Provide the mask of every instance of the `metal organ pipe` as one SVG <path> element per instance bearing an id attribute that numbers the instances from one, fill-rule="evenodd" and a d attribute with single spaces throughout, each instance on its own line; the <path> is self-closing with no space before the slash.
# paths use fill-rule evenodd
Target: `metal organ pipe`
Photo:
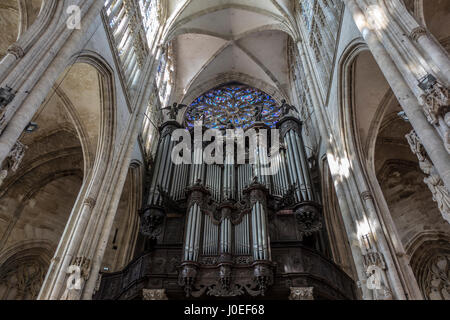
<path id="1" fill-rule="evenodd" d="M 242 166 L 240 165 L 238 165 L 237 168 L 237 199 L 240 200 L 241 200 L 242 182 L 241 184 L 242 177 L 241 170 Z"/>
<path id="2" fill-rule="evenodd" d="M 168 152 L 167 157 L 165 162 L 163 179 L 162 182 L 162 186 L 163 190 L 167 191 L 168 190 L 170 185 L 170 181 L 172 177 L 173 166 L 174 166 L 171 158 L 172 150 L 174 145 L 174 141 L 170 141 L 169 144 Z"/>
<path id="3" fill-rule="evenodd" d="M 247 187 L 249 183 L 248 182 L 252 180 L 252 172 L 253 170 L 251 165 L 247 164 L 242 164 L 238 166 L 238 199 L 241 200 L 242 198 L 242 194 L 243 190 Z"/>
<path id="4" fill-rule="evenodd" d="M 307 199 L 311 201 L 314 200 L 314 194 L 312 188 L 312 183 L 311 181 L 309 167 L 307 163 L 307 160 L 305 152 L 305 148 L 302 140 L 297 133 L 294 136 L 297 143 L 298 149 L 300 153 L 301 163 L 301 164 L 303 168 L 305 183 L 306 188 L 308 196 Z"/>
<path id="5" fill-rule="evenodd" d="M 253 252 L 253 256 L 255 260 L 258 260 L 258 248 L 257 233 L 257 229 L 255 207 L 256 207 L 255 204 L 252 208 L 252 214 L 251 212 L 252 218 L 252 234 Z"/>
<path id="6" fill-rule="evenodd" d="M 235 225 L 234 232 L 235 230 L 234 245 L 234 253 L 236 254 L 240 254 L 241 239 L 240 238 L 241 224 L 237 225 Z"/>
<path id="7" fill-rule="evenodd" d="M 196 205 L 198 204 L 194 204 L 191 208 L 191 219 L 190 232 L 188 240 L 188 256 L 186 260 L 190 260 L 191 261 L 193 260 L 194 244 L 195 235 L 196 219 Z"/>
<path id="8" fill-rule="evenodd" d="M 169 152 L 169 150 L 170 136 L 166 135 L 164 138 L 164 143 L 163 152 L 162 161 L 159 168 L 160 169 L 158 172 L 158 177 L 157 182 L 162 182 L 162 179 L 164 175 L 164 169 L 166 164 L 167 156 Z"/>
<path id="9" fill-rule="evenodd" d="M 193 249 L 194 248 L 193 256 L 193 260 L 196 261 L 198 258 L 200 241 L 201 229 L 201 220 L 202 222 L 201 216 L 201 212 L 200 208 L 196 203 L 196 216 L 195 214 L 196 221 L 195 219 L 196 226 L 195 233 Z"/>
<path id="10" fill-rule="evenodd" d="M 179 181 L 181 177 L 181 166 L 183 165 L 178 164 L 176 165 L 174 165 L 174 174 L 170 192 L 171 197 L 175 200 L 176 200 L 179 187 Z"/>
<path id="11" fill-rule="evenodd" d="M 263 258 L 264 260 L 268 260 L 268 239 L 266 230 L 267 230 L 266 216 L 265 213 L 263 206 L 260 204 L 260 212 L 261 222 L 261 226 L 262 244 Z"/>
<path id="12" fill-rule="evenodd" d="M 267 222 L 263 205 L 258 201 L 253 205 L 251 216 L 252 214 L 252 234 L 253 250 L 253 254 L 254 260 L 269 260 L 268 241 L 267 228 L 266 224 Z M 248 234 L 246 234 L 246 243 L 248 240 Z M 247 248 L 247 243 L 245 245 Z"/>
<path id="13" fill-rule="evenodd" d="M 214 231 L 217 227 L 212 221 L 211 217 L 208 215 L 204 215 L 205 231 L 204 230 L 203 245 L 203 254 L 210 255 L 218 254 L 217 253 L 217 241 L 216 234 Z"/>
<path id="14" fill-rule="evenodd" d="M 286 170 L 286 153 L 284 149 L 283 148 L 280 152 L 280 157 L 281 165 L 280 170 L 282 178 L 282 181 L 283 193 L 287 190 L 289 185 L 289 181 L 288 176 Z"/>
<path id="15" fill-rule="evenodd" d="M 187 181 L 189 168 L 189 165 L 185 164 L 183 164 L 182 167 L 182 178 L 181 183 L 179 188 L 179 192 L 178 199 L 182 199 L 185 196 L 184 191 L 184 190 L 187 185 Z"/>
<path id="16" fill-rule="evenodd" d="M 287 138 L 289 139 L 291 148 L 292 148 L 292 152 L 294 156 L 294 165 L 295 171 L 294 173 L 297 177 L 297 181 L 300 182 L 298 186 L 302 195 L 302 199 L 307 199 L 306 194 L 304 190 L 305 187 L 303 173 L 300 160 L 299 151 L 296 145 L 295 139 L 293 136 L 293 132 L 292 130 L 287 133 Z"/>
<path id="17" fill-rule="evenodd" d="M 197 204 L 195 203 L 192 208 L 192 218 L 191 233 L 189 241 L 189 260 L 193 261 L 195 259 L 193 259 L 195 247 L 196 229 L 197 223 L 196 225 L 197 211 Z"/>
<path id="18" fill-rule="evenodd" d="M 221 170 L 219 166 L 214 164 L 212 165 L 207 165 L 206 168 L 206 186 L 210 189 L 213 199 L 217 201 L 218 203 L 220 200 L 220 196 L 221 178 L 222 180 L 221 174 Z"/>
<path id="19" fill-rule="evenodd" d="M 218 164 L 216 167 L 216 178 L 217 176 L 216 183 L 216 189 L 218 201 L 221 201 L 222 199 L 222 166 L 221 168 Z"/>
<path id="20" fill-rule="evenodd" d="M 159 184 L 164 190 L 168 190 L 171 175 L 172 165 L 171 158 L 170 158 L 173 145 L 170 134 L 166 134 L 163 138 L 158 149 L 158 153 L 157 158 L 153 172 L 152 182 L 150 190 L 149 200 L 148 202 L 149 204 L 158 205 L 161 203 L 161 197 L 157 189 Z"/>
<path id="21" fill-rule="evenodd" d="M 231 253 L 231 221 L 229 217 L 223 217 L 221 221 L 220 229 L 221 229 L 220 245 L 221 253 Z M 230 210 L 226 208 L 225 208 L 221 210 Z"/>
<path id="22" fill-rule="evenodd" d="M 225 199 L 234 199 L 234 168 L 233 153 L 232 153 L 228 151 L 226 153 L 225 159 L 225 163 L 223 172 L 224 178 L 224 195 Z"/>
<path id="23" fill-rule="evenodd" d="M 286 147 L 286 167 L 288 172 L 286 176 L 290 178 L 291 185 L 295 182 L 298 189 L 295 193 L 297 197 L 297 201 L 314 201 L 315 196 L 310 176 L 309 166 L 307 161 L 305 147 L 301 135 L 301 122 L 292 117 L 286 117 L 278 123 L 277 127 L 282 129 L 283 133 L 283 137 Z M 288 179 L 283 179 L 287 182 Z"/>
<path id="24" fill-rule="evenodd" d="M 218 201 L 219 201 L 218 194 L 218 181 L 217 166 L 215 165 L 210 165 L 209 168 L 211 168 L 212 173 L 211 176 L 211 186 L 213 195 L 215 200 Z"/>
<path id="25" fill-rule="evenodd" d="M 174 165 L 174 176 L 172 184 L 172 190 L 171 196 L 172 196 L 174 200 L 180 200 L 183 196 L 183 191 L 186 186 L 186 177 L 187 165 L 185 164 Z"/>
<path id="26" fill-rule="evenodd" d="M 260 169 L 261 179 L 262 183 L 266 186 L 268 190 L 271 190 L 270 176 L 268 175 L 263 174 L 263 172 L 267 170 L 269 167 L 269 160 L 267 152 L 267 149 L 264 147 L 260 147 L 259 153 L 260 161 Z"/>
<path id="27" fill-rule="evenodd" d="M 250 243 L 250 239 L 249 220 L 249 214 L 247 214 L 245 215 L 244 228 L 245 235 L 244 252 L 242 253 L 246 254 L 250 254 L 251 250 Z"/>
<path id="28" fill-rule="evenodd" d="M 262 227 L 261 214 L 259 202 L 257 202 L 256 207 L 256 213 L 257 229 L 258 249 L 258 254 L 259 260 L 263 259 L 263 253 L 262 242 L 263 244 L 262 235 Z"/>
<path id="29" fill-rule="evenodd" d="M 162 155 L 159 149 L 161 148 L 158 148 L 157 156 L 153 170 L 153 174 L 150 189 L 150 191 L 148 203 L 151 204 L 155 204 L 154 201 L 155 194 L 156 190 L 156 183 L 159 170 L 159 168 L 161 161 Z M 160 144 L 161 146 L 161 141 Z"/>
<path id="30" fill-rule="evenodd" d="M 293 147 L 290 140 L 288 136 L 288 134 L 286 134 L 285 138 L 285 142 L 287 146 L 287 160 L 289 175 L 291 179 L 291 183 L 294 184 L 295 182 L 296 186 L 296 192 L 295 192 L 297 199 L 297 201 L 301 201 L 300 185 L 297 174 L 296 175 L 295 163 L 295 159 L 293 155 Z"/>
<path id="31" fill-rule="evenodd" d="M 209 244 L 207 241 L 208 238 L 209 240 L 209 228 L 208 219 L 207 221 L 208 216 L 206 215 L 204 215 L 204 230 L 203 235 L 204 233 L 203 240 L 203 254 L 208 254 L 208 248 Z"/>
<path id="32" fill-rule="evenodd" d="M 185 251 L 184 260 L 189 260 L 191 248 L 191 240 L 193 220 L 193 206 L 191 206 L 190 210 L 189 208 L 189 213 L 188 215 L 186 228 L 185 243 Z"/>
<path id="33" fill-rule="evenodd" d="M 212 254 L 218 254 L 218 231 L 219 229 L 218 225 L 214 224 L 213 225 L 213 237 L 212 250 Z"/>
<path id="34" fill-rule="evenodd" d="M 281 173 L 279 169 L 278 172 L 274 175 L 272 176 L 273 180 L 272 182 L 273 188 L 273 193 L 277 195 L 283 195 L 282 190 Z M 279 168 L 281 168 L 280 154 L 277 154 L 274 158 L 273 160 L 278 167 Z"/>

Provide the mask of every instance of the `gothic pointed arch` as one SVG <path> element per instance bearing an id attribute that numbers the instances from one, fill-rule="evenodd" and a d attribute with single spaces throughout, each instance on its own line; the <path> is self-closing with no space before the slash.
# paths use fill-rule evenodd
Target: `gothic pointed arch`
<path id="1" fill-rule="evenodd" d="M 6 254 L 3 254 L 0 258 L 0 300 L 32 300 L 36 298 L 38 294 L 51 258 L 51 250 L 49 244 L 44 241 L 20 242 Z"/>
<path id="2" fill-rule="evenodd" d="M 56 82 L 32 120 L 36 127 L 32 131 L 23 133 L 20 142 L 24 149 L 24 153 L 14 172 L 10 172 L 0 187 L 0 206 L 4 223 L 0 224 L 0 254 L 11 251 L 18 241 L 46 241 L 49 245 L 50 256 L 54 254 L 60 241 L 64 238 L 64 231 L 70 220 L 77 218 L 72 214 L 91 187 L 89 181 L 94 176 L 104 176 L 111 155 L 115 137 L 116 113 L 114 74 L 111 67 L 98 55 L 91 52 L 84 52 L 77 55 L 70 61 L 66 70 Z M 50 259 L 44 269 L 45 276 Z M 32 298 L 36 298 L 37 294 L 33 294 Z"/>
<path id="3" fill-rule="evenodd" d="M 39 38 L 52 24 L 56 23 L 55 19 L 56 13 L 62 9 L 57 0 L 4 0 L 0 6 L 0 14 L 3 25 L 0 34 L 0 61 L 7 53 L 11 53 L 17 59 L 21 58 Z"/>
<path id="4" fill-rule="evenodd" d="M 267 93 L 255 88 L 236 82 L 230 83 L 226 83 L 207 91 L 192 101 L 188 107 L 185 114 L 184 123 L 188 128 L 192 128 L 195 122 L 202 120 L 204 125 L 208 128 L 217 128 L 221 129 L 226 128 L 229 123 L 238 128 L 246 129 L 255 123 L 255 109 L 258 105 L 262 105 L 262 114 L 264 123 L 274 129 L 281 117 L 282 111 L 276 101 Z"/>
<path id="5" fill-rule="evenodd" d="M 419 286 L 424 294 L 424 298 L 428 300 L 450 300 L 450 294 L 449 288 L 450 284 L 450 238 L 448 234 L 437 232 L 428 232 L 424 231 L 413 239 L 409 244 L 407 248 L 408 253 L 411 257 L 411 266 L 418 280 Z"/>
<path id="6" fill-rule="evenodd" d="M 395 246 L 392 250 L 404 252 L 406 245 L 414 235 L 420 232 L 422 228 L 431 229 L 435 232 L 450 232 L 448 225 L 444 223 L 435 203 L 424 194 L 431 194 L 423 180 L 424 176 L 420 169 L 417 159 L 411 151 L 405 136 L 413 129 L 406 118 L 402 118 L 402 109 L 374 59 L 364 43 L 357 41 L 349 45 L 342 56 L 339 69 L 340 85 L 339 93 L 340 109 L 340 133 L 345 149 L 345 156 L 352 160 L 354 169 L 361 173 L 369 192 L 375 201 L 376 208 L 379 212 L 382 218 L 383 229 L 388 230 L 385 234 Z M 402 270 L 406 288 L 418 278 L 411 278 L 412 274 L 407 264 Z"/>

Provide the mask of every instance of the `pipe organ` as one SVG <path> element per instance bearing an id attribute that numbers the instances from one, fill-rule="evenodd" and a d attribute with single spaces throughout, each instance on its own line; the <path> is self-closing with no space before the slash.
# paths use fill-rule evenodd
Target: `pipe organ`
<path id="1" fill-rule="evenodd" d="M 229 151 L 224 145 L 224 163 L 206 164 L 202 159 L 205 145 L 192 142 L 191 163 L 175 164 L 171 161 L 172 150 L 176 143 L 170 138 L 175 129 L 188 130 L 173 120 L 165 122 L 160 129 L 161 133 L 150 182 L 147 204 L 141 212 L 141 216 L 142 252 L 125 273 L 130 273 L 139 265 L 139 278 L 144 288 L 165 289 L 169 298 L 228 297 L 269 297 L 277 292 L 287 296 L 290 286 L 313 284 L 319 293 L 321 286 L 319 279 L 339 278 L 342 288 L 332 289 L 334 295 L 339 298 L 351 298 L 354 294 L 352 282 L 335 266 L 328 261 L 327 255 L 329 251 L 326 234 L 322 227 L 321 208 L 314 192 L 304 145 L 301 134 L 301 122 L 295 118 L 287 116 L 279 121 L 276 128 L 279 133 L 279 152 L 271 155 L 269 163 L 266 156 L 272 147 L 271 143 L 250 148 L 250 143 L 245 146 L 246 162 L 238 161 L 235 150 L 239 150 L 235 144 Z M 254 130 L 258 136 L 262 129 L 271 129 L 262 122 L 256 122 L 246 130 Z M 272 174 L 266 174 L 269 166 L 277 168 Z M 329 285 L 322 284 L 323 291 L 331 290 Z M 194 130 L 190 130 L 190 138 L 194 142 Z M 103 284 L 113 280 L 103 277 Z"/>

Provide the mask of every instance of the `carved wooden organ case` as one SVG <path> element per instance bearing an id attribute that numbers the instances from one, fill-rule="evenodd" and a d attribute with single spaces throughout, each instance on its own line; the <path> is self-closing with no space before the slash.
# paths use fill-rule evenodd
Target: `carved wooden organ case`
<path id="1" fill-rule="evenodd" d="M 310 171 L 301 135 L 302 123 L 295 118 L 286 116 L 277 125 L 280 133 L 281 147 L 276 159 L 280 170 L 274 175 L 261 175 L 261 162 L 256 154 L 255 164 L 238 164 L 230 159 L 234 154 L 224 149 L 225 164 L 173 164 L 170 153 L 177 142 L 171 140 L 171 133 L 181 125 L 172 120 L 162 124 L 159 144 L 153 165 L 153 171 L 148 188 L 148 201 L 141 213 L 141 252 L 137 251 L 135 260 L 120 273 L 104 274 L 97 298 L 102 299 L 125 299 L 138 298 L 142 289 L 164 289 L 169 298 L 230 297 L 287 298 L 291 287 L 314 286 L 319 296 L 340 299 L 354 298 L 353 281 L 326 257 L 329 251 L 327 236 L 323 226 L 320 206 L 311 180 Z M 256 123 L 250 128 L 255 130 L 268 129 L 263 123 Z M 193 151 L 193 160 L 202 155 Z"/>

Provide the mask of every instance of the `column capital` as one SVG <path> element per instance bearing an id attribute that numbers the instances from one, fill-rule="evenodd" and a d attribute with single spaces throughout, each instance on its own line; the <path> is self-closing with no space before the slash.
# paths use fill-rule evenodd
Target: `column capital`
<path id="1" fill-rule="evenodd" d="M 289 131 L 293 130 L 300 136 L 302 135 L 301 134 L 303 122 L 296 118 L 291 116 L 288 116 L 283 118 L 277 123 L 277 127 L 281 132 L 281 136 L 284 137 Z"/>
<path id="2" fill-rule="evenodd" d="M 360 195 L 363 201 L 368 200 L 373 200 L 373 197 L 370 191 L 365 191 L 360 194 L 362 195 Z"/>
<path id="3" fill-rule="evenodd" d="M 439 125 L 439 117 L 444 117 L 446 113 L 450 112 L 450 96 L 448 88 L 438 82 L 436 82 L 430 89 L 426 90 L 424 94 L 420 98 L 421 103 L 426 117 L 429 122 L 434 125 Z"/>
<path id="4" fill-rule="evenodd" d="M 418 41 L 419 38 L 423 36 L 428 34 L 427 29 L 421 26 L 415 28 L 410 32 L 409 37 L 414 41 Z"/>
<path id="5" fill-rule="evenodd" d="M 25 55 L 25 53 L 22 47 L 17 44 L 13 44 L 8 47 L 7 52 L 15 56 L 16 60 L 17 60 L 21 58 Z"/>
<path id="6" fill-rule="evenodd" d="M 96 200 L 94 198 L 90 197 L 89 197 L 85 199 L 83 203 L 90 207 L 92 209 L 93 209 L 96 203 Z"/>
<path id="7" fill-rule="evenodd" d="M 142 294 L 142 296 L 143 300 L 152 301 L 168 300 L 165 289 L 143 289 Z"/>
<path id="8" fill-rule="evenodd" d="M 289 300 L 314 300 L 313 291 L 314 288 L 312 287 L 290 287 L 291 293 L 289 297 Z"/>

